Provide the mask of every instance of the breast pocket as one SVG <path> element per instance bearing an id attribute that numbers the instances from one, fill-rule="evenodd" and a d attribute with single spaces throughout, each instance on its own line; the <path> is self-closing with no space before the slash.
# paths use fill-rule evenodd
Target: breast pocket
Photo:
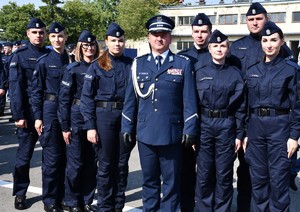
<path id="1" fill-rule="evenodd" d="M 197 89 L 199 98 L 203 105 L 207 104 L 205 103 L 210 101 L 210 96 L 211 98 L 210 92 L 211 82 L 206 80 L 207 81 L 203 81 L 197 80 Z"/>
<path id="2" fill-rule="evenodd" d="M 285 98 L 288 97 L 288 90 L 287 86 L 285 82 L 285 80 L 276 80 L 278 81 L 273 81 L 271 82 L 272 90 L 271 89 L 272 104 L 276 106 L 280 106 L 287 107 L 289 106 L 288 103 Z"/>
<path id="3" fill-rule="evenodd" d="M 151 80 L 151 75 L 138 75 L 137 78 L 138 84 L 140 89 L 143 90 L 147 90 L 149 87 L 151 83 L 150 84 Z"/>
<path id="4" fill-rule="evenodd" d="M 108 74 L 106 75 L 100 75 L 99 82 L 99 93 L 104 95 L 113 94 L 114 88 L 114 79 L 113 74 Z"/>
<path id="5" fill-rule="evenodd" d="M 260 97 L 258 89 L 259 85 L 258 87 L 258 79 L 256 79 L 250 78 L 249 80 L 248 78 L 246 85 L 247 85 L 248 93 L 248 98 L 249 104 L 250 106 L 254 104 L 259 98 Z"/>

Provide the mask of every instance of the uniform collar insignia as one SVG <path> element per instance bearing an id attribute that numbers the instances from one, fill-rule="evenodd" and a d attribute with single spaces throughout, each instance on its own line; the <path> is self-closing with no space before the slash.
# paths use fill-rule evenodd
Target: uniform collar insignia
<path id="1" fill-rule="evenodd" d="M 148 55 L 147 60 L 149 63 L 151 60 L 151 55 Z"/>
<path id="2" fill-rule="evenodd" d="M 169 58 L 169 62 L 173 62 L 174 60 L 174 59 L 173 55 L 170 55 Z"/>

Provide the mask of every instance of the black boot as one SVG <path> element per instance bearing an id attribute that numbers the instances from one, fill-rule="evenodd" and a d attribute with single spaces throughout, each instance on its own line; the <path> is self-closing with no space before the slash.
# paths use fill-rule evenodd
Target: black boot
<path id="1" fill-rule="evenodd" d="M 296 184 L 295 179 L 297 176 L 297 174 L 290 174 L 290 185 L 289 185 L 292 190 L 297 191 L 297 189 L 298 189 Z"/>

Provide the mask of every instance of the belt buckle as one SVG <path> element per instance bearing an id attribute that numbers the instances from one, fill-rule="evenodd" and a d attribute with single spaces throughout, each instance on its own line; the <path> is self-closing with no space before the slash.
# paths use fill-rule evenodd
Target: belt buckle
<path id="1" fill-rule="evenodd" d="M 270 111 L 269 108 L 259 108 L 258 113 L 259 116 L 269 116 L 270 115 Z"/>
<path id="2" fill-rule="evenodd" d="M 209 110 L 209 117 L 214 118 L 220 118 L 221 112 L 217 110 Z"/>

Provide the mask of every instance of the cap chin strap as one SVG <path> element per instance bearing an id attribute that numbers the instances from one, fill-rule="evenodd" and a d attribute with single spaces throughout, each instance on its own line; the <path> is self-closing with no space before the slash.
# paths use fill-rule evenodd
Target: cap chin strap
<path id="1" fill-rule="evenodd" d="M 136 72 L 137 74 L 137 62 L 135 58 L 132 65 L 132 76 L 133 84 L 136 95 L 137 95 L 142 98 L 145 99 L 149 97 L 154 91 L 155 84 L 153 82 L 149 87 L 147 93 L 143 94 L 140 89 L 138 84 L 137 77 Z"/>

